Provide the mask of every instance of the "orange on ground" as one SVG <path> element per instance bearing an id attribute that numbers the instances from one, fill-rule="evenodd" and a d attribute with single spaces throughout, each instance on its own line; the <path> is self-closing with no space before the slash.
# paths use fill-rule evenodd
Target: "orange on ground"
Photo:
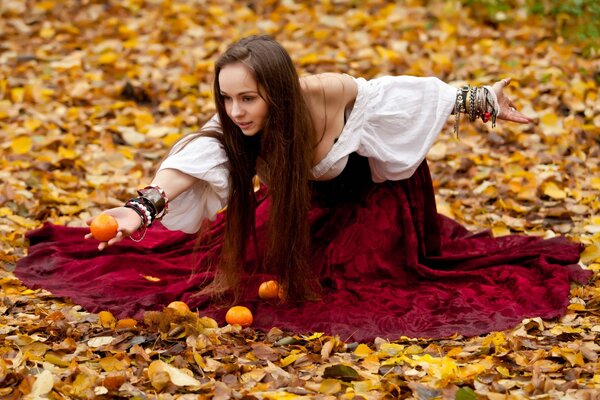
<path id="1" fill-rule="evenodd" d="M 247 307 L 241 306 L 233 306 L 227 311 L 225 319 L 227 323 L 232 325 L 237 324 L 245 327 L 251 325 L 253 321 L 253 316 L 251 312 Z"/>
<path id="2" fill-rule="evenodd" d="M 124 318 L 126 319 L 122 319 L 118 320 L 115 329 L 126 329 L 135 327 L 137 324 L 137 320 L 130 318 Z"/>
<path id="3" fill-rule="evenodd" d="M 270 280 L 261 283 L 258 290 L 258 294 L 261 299 L 277 299 L 279 296 L 280 290 L 278 282 L 275 280 Z"/>
<path id="4" fill-rule="evenodd" d="M 90 230 L 94 238 L 100 241 L 104 242 L 109 240 L 116 236 L 118 229 L 118 224 L 115 218 L 110 215 L 106 214 L 100 214 L 92 220 L 90 226 Z"/>
<path id="5" fill-rule="evenodd" d="M 184 302 L 180 301 L 172 301 L 167 307 L 167 308 L 171 308 L 175 310 L 177 314 L 182 315 L 184 315 L 191 311 L 190 310 L 189 306 Z"/>

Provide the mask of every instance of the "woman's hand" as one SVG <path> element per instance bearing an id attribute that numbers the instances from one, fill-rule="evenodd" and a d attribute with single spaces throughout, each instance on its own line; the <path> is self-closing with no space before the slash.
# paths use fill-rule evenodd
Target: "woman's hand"
<path id="1" fill-rule="evenodd" d="M 97 249 L 101 251 L 106 247 L 112 245 L 121 241 L 125 238 L 132 235 L 136 231 L 139 229 L 142 224 L 141 217 L 133 209 L 124 207 L 117 207 L 105 211 L 102 213 L 110 215 L 116 219 L 118 224 L 118 231 L 115 237 L 106 242 L 100 242 Z M 85 239 L 93 239 L 92 233 L 88 233 L 85 237 Z M 94 218 L 90 218 L 86 222 L 89 226 Z"/>
<path id="2" fill-rule="evenodd" d="M 506 78 L 495 83 L 492 88 L 497 98 L 499 106 L 499 113 L 497 118 L 504 120 L 520 123 L 530 123 L 534 122 L 534 120 L 518 111 L 516 109 L 513 102 L 504 94 L 503 89 L 510 84 L 511 78 Z"/>

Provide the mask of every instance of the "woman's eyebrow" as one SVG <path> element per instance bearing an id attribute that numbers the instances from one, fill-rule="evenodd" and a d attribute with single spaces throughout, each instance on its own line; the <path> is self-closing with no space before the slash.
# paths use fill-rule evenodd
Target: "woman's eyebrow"
<path id="1" fill-rule="evenodd" d="M 239 95 L 256 94 L 259 92 L 251 90 L 250 91 L 246 91 L 238 93 L 236 94 Z M 221 90 L 220 94 L 221 93 L 223 95 L 227 95 L 227 92 Z"/>

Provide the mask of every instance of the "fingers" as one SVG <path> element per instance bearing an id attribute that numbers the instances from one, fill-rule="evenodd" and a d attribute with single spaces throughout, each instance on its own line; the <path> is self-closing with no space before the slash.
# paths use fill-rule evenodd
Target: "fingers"
<path id="1" fill-rule="evenodd" d="M 508 112 L 504 119 L 509 121 L 526 124 L 527 123 L 533 123 L 534 119 L 527 116 L 518 111 L 513 107 L 511 107 Z"/>
<path id="2" fill-rule="evenodd" d="M 512 79 L 513 78 L 505 78 L 500 81 L 502 82 L 504 87 L 508 86 L 510 83 Z"/>
<path id="3" fill-rule="evenodd" d="M 117 243 L 123 240 L 124 236 L 122 231 L 119 231 L 116 236 L 108 241 L 108 245 L 112 245 Z"/>
<path id="4" fill-rule="evenodd" d="M 106 247 L 111 246 L 121 241 L 126 237 L 123 232 L 124 231 L 118 231 L 115 237 L 114 237 L 106 242 L 100 242 L 98 246 L 98 250 L 101 251 L 105 249 Z M 84 236 L 85 239 L 93 239 L 93 237 L 91 233 L 89 233 Z"/>

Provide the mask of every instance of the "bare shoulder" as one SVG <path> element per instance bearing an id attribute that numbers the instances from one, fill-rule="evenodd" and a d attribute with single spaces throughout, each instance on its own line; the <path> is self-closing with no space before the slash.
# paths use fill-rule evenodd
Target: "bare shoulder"
<path id="1" fill-rule="evenodd" d="M 357 86 L 355 80 L 349 75 L 334 73 L 322 73 L 324 74 L 311 75 L 300 78 L 301 87 L 306 96 L 310 98 L 324 98 L 328 104 L 336 103 L 341 100 L 345 105 L 355 100 L 357 92 Z"/>

